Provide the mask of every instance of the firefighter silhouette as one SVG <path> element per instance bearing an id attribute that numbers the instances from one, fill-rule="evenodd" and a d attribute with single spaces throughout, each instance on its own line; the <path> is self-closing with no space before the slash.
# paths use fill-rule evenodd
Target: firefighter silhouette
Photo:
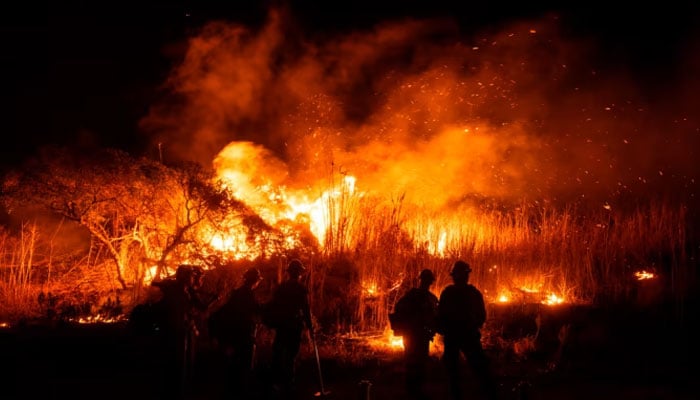
<path id="1" fill-rule="evenodd" d="M 252 394 L 250 383 L 253 377 L 257 327 L 261 310 L 261 306 L 254 292 L 262 278 L 260 271 L 256 268 L 250 268 L 243 275 L 243 283 L 231 292 L 223 306 L 211 315 L 210 322 L 210 334 L 216 340 L 226 356 L 227 364 L 227 377 L 226 386 L 227 398 L 248 397 Z"/>
<path id="2" fill-rule="evenodd" d="M 166 367 L 165 386 L 165 396 L 175 399 L 184 398 L 191 389 L 192 380 L 194 371 L 196 337 L 199 333 L 197 324 L 202 313 L 206 310 L 208 305 L 202 300 L 198 291 L 201 284 L 202 271 L 200 267 L 189 265 L 179 265 L 176 271 L 175 278 L 151 283 L 162 291 L 161 309 L 163 314 L 161 331 L 165 354 L 164 362 Z"/>
<path id="3" fill-rule="evenodd" d="M 395 334 L 403 336 L 405 371 L 405 386 L 409 397 L 419 399 L 427 398 L 423 388 L 426 377 L 426 370 L 429 359 L 429 351 L 430 343 L 435 336 L 437 319 L 438 299 L 429 289 L 436 279 L 431 269 L 424 269 L 419 276 L 419 286 L 411 289 L 399 299 L 395 307 L 393 315 Z"/>
<path id="4" fill-rule="evenodd" d="M 300 281 L 306 269 L 300 261 L 295 259 L 290 262 L 286 269 L 287 279 L 279 285 L 273 294 L 273 298 L 265 307 L 265 317 L 264 322 L 275 331 L 272 349 L 272 370 L 274 385 L 278 391 L 284 394 L 289 394 L 294 390 L 295 376 L 295 365 L 297 356 L 299 352 L 304 328 L 308 329 L 313 336 L 313 329 L 307 289 Z"/>
<path id="5" fill-rule="evenodd" d="M 470 274 L 472 270 L 469 264 L 459 259 L 454 263 L 450 273 L 454 283 L 444 288 L 440 295 L 438 310 L 438 332 L 443 335 L 444 344 L 443 361 L 447 369 L 450 399 L 462 399 L 462 390 L 460 382 L 460 353 L 462 353 L 479 379 L 483 390 L 489 399 L 496 399 L 497 391 L 495 382 L 490 370 L 489 362 L 481 343 L 481 329 L 486 319 L 486 311 L 482 294 L 477 288 L 468 283 Z"/>

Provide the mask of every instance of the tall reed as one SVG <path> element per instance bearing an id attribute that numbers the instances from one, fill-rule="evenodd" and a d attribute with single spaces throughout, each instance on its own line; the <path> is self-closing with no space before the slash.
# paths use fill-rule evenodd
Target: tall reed
<path id="1" fill-rule="evenodd" d="M 548 292 L 569 302 L 624 301 L 634 287 L 634 271 L 653 270 L 656 274 L 669 277 L 673 290 L 679 291 L 681 271 L 687 269 L 686 240 L 686 213 L 684 207 L 661 202 L 652 202 L 627 209 L 579 204 L 560 207 L 539 204 L 505 208 L 462 207 L 456 211 L 433 212 L 405 205 L 401 200 L 385 202 L 380 199 L 364 196 L 332 204 L 337 215 L 343 215 L 330 230 L 343 241 L 327 241 L 326 254 L 344 254 L 343 258 L 358 270 L 356 322 L 358 329 L 378 329 L 386 324 L 386 317 L 400 293 L 416 284 L 415 277 L 422 268 L 431 268 L 437 273 L 436 294 L 449 283 L 448 271 L 452 262 L 460 257 L 475 266 L 471 281 L 482 289 L 488 301 L 496 301 L 502 293 L 524 301 L 540 301 Z"/>
<path id="2" fill-rule="evenodd" d="M 36 310 L 37 306 L 36 299 L 37 291 L 32 284 L 32 277 L 34 257 L 39 231 L 36 224 L 25 223 L 21 227 L 17 237 L 4 230 L 0 230 L 0 305 L 0 315 L 12 317 L 32 315 Z"/>

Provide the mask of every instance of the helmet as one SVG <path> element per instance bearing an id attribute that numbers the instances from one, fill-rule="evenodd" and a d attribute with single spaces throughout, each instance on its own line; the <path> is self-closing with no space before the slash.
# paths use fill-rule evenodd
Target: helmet
<path id="1" fill-rule="evenodd" d="M 427 281 L 431 282 L 431 283 L 435 281 L 435 276 L 431 269 L 423 269 L 420 273 L 418 278 L 422 281 Z"/>
<path id="2" fill-rule="evenodd" d="M 471 272 L 472 272 L 472 270 L 470 266 L 467 262 L 461 260 L 457 260 L 454 264 L 450 273 L 453 276 L 465 276 Z"/>
<path id="3" fill-rule="evenodd" d="M 250 268 L 243 273 L 243 278 L 245 282 L 249 282 L 251 283 L 259 281 L 261 279 L 261 275 L 260 271 L 256 268 Z"/>
<path id="4" fill-rule="evenodd" d="M 297 259 L 293 259 L 288 265 L 286 271 L 291 275 L 296 277 L 300 276 L 304 273 L 305 269 L 305 268 L 300 260 Z"/>
<path id="5" fill-rule="evenodd" d="M 204 272 L 203 267 L 196 265 L 182 264 L 178 266 L 175 276 L 176 281 L 183 285 L 192 285 L 197 286 L 201 285 Z"/>
<path id="6" fill-rule="evenodd" d="M 184 284 L 189 283 L 189 282 L 193 275 L 193 267 L 190 265 L 183 264 L 178 266 L 176 272 L 175 277 L 177 282 Z"/>

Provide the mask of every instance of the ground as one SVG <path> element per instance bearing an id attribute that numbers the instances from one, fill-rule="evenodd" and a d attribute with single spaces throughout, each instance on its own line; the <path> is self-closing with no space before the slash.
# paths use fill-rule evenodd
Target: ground
<path id="1" fill-rule="evenodd" d="M 519 348 L 512 327 L 501 327 L 497 335 L 484 336 L 498 379 L 501 399 L 698 399 L 700 394 L 700 384 L 695 382 L 696 368 L 693 363 L 695 331 L 688 325 L 690 321 L 638 312 L 606 313 L 604 317 L 587 312 L 582 321 L 565 324 L 568 329 L 557 328 L 548 347 L 546 330 L 540 325 L 539 342 L 528 341 L 528 332 L 522 333 L 520 341 L 525 344 Z M 37 323 L 0 329 L 0 344 L 5 364 L 3 399 L 159 399 L 163 381 L 163 362 L 157 350 L 157 336 L 132 333 L 124 323 L 93 325 Z M 320 363 L 326 399 L 405 399 L 400 352 L 372 350 L 360 341 L 319 337 Z M 221 357 L 214 345 L 203 340 L 200 347 L 191 399 L 222 399 L 225 379 Z M 307 342 L 303 347 L 299 365 L 297 399 L 321 398 L 317 366 L 312 345 Z M 446 399 L 444 375 L 437 351 L 431 361 L 427 390 L 432 399 Z M 264 379 L 270 349 L 263 346 L 258 351 L 256 398 L 266 398 L 270 387 Z M 478 398 L 478 386 L 465 363 L 464 378 L 466 392 Z"/>

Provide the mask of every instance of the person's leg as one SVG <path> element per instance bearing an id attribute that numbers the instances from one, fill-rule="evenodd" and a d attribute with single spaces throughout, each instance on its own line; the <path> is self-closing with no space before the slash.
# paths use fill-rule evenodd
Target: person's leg
<path id="1" fill-rule="evenodd" d="M 272 366 L 271 370 L 273 383 L 275 386 L 279 387 L 283 381 L 284 369 L 285 361 L 284 363 L 286 349 L 282 334 L 277 330 L 274 337 L 272 348 Z"/>
<path id="2" fill-rule="evenodd" d="M 442 360 L 445 366 L 448 380 L 448 390 L 450 399 L 456 400 L 462 397 L 459 372 L 460 352 L 459 342 L 453 338 L 445 337 L 444 340 L 444 348 Z"/>
<path id="3" fill-rule="evenodd" d="M 484 392 L 488 399 L 497 399 L 497 385 L 492 372 L 490 362 L 484 351 L 479 338 L 471 341 L 467 345 L 465 355 L 468 361 L 479 381 Z"/>
<path id="4" fill-rule="evenodd" d="M 230 363 L 228 367 L 227 380 L 228 392 L 227 399 L 239 398 L 242 396 L 246 397 L 252 391 L 252 371 L 251 369 L 254 341 L 246 339 L 238 339 L 233 346 L 233 351 L 230 358 Z"/>
<path id="5" fill-rule="evenodd" d="M 409 393 L 413 393 L 413 397 L 417 399 L 424 399 L 428 398 L 425 390 L 426 372 L 426 368 L 429 358 L 429 341 L 419 337 L 415 342 L 411 351 L 410 364 L 410 374 L 407 373 Z"/>
<path id="6" fill-rule="evenodd" d="M 254 340 L 250 339 L 241 343 L 239 354 L 236 367 L 240 374 L 238 374 L 241 384 L 240 386 L 242 391 L 247 396 L 252 393 L 253 371 L 252 369 L 253 365 L 254 345 L 255 346 Z"/>
<path id="7" fill-rule="evenodd" d="M 286 364 L 287 377 L 288 387 L 290 391 L 293 390 L 296 382 L 296 360 L 300 350 L 301 344 L 301 330 L 295 330 L 289 333 L 287 345 L 288 352 L 287 353 L 288 358 L 285 360 Z"/>
<path id="8" fill-rule="evenodd" d="M 404 354 L 405 374 L 405 388 L 409 396 L 414 396 L 419 389 L 420 391 L 420 386 L 418 381 L 420 373 L 419 374 L 420 351 L 418 341 L 410 335 L 403 335 Z"/>
<path id="9" fill-rule="evenodd" d="M 301 333 L 294 330 L 287 330 L 279 329 L 276 333 L 273 345 L 273 352 L 274 370 L 275 382 L 282 391 L 291 391 L 294 381 L 295 365 L 296 357 L 300 349 L 301 337 Z"/>
<path id="10" fill-rule="evenodd" d="M 224 390 L 223 399 L 232 399 L 237 398 L 237 393 L 238 389 L 236 377 L 237 377 L 235 356 L 236 357 L 234 345 L 230 343 L 218 342 L 221 349 L 221 354 L 224 371 L 222 375 L 224 380 Z"/>
<path id="11" fill-rule="evenodd" d="M 194 331 L 190 329 L 188 329 L 185 334 L 185 348 L 183 364 L 183 392 L 187 395 L 194 390 L 195 380 L 196 348 L 196 335 Z"/>
<path id="12" fill-rule="evenodd" d="M 174 399 L 176 400 L 184 398 L 185 392 L 185 383 L 184 379 L 185 373 L 185 356 L 186 348 L 184 335 L 176 334 L 179 332 L 168 332 L 163 338 L 164 349 L 163 358 L 164 369 L 163 382 L 163 398 Z"/>

